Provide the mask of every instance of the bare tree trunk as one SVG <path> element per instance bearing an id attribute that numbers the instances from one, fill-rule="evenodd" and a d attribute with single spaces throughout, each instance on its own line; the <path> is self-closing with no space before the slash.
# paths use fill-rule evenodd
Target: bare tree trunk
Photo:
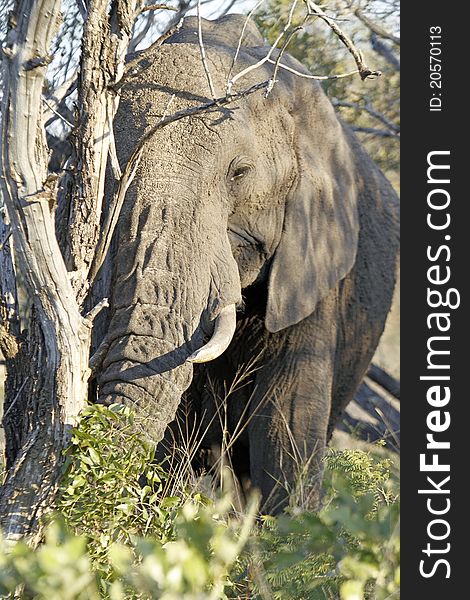
<path id="1" fill-rule="evenodd" d="M 55 490 L 64 447 L 68 438 L 67 434 L 84 402 L 86 395 L 90 333 L 90 323 L 81 317 L 75 297 L 55 235 L 52 210 L 55 196 L 54 182 L 48 179 L 47 168 L 48 155 L 42 125 L 42 91 L 50 44 L 56 32 L 61 0 L 20 0 L 10 24 L 5 53 L 4 94 L 0 127 L 1 141 L 1 190 L 10 220 L 17 272 L 21 275 L 27 294 L 33 305 L 33 314 L 23 354 L 14 358 L 18 361 L 29 361 L 28 368 L 15 369 L 18 374 L 30 370 L 30 379 L 16 382 L 18 389 L 7 410 L 6 423 L 16 414 L 14 403 L 26 410 L 18 436 L 18 450 L 15 456 L 9 455 L 9 469 L 6 480 L 0 491 L 0 508 L 1 522 L 5 536 L 11 540 L 33 533 Z"/>
<path id="2" fill-rule="evenodd" d="M 11 233 L 11 228 L 5 208 L 1 207 L 2 214 L 0 216 L 0 351 L 6 360 L 14 357 L 18 351 L 18 341 L 19 331 L 17 297 L 16 282 L 10 243 Z"/>
<path id="3" fill-rule="evenodd" d="M 20 348 L 17 293 L 16 282 L 11 249 L 11 229 L 6 210 L 2 204 L 2 200 L 0 196 L 0 209 L 1 213 L 0 220 L 0 358 L 4 361 L 0 368 L 0 378 L 5 382 L 5 369 L 13 373 L 13 364 Z M 4 390 L 4 397 L 11 399 L 10 403 L 4 402 L 4 410 L 0 412 L 3 415 L 16 396 L 7 394 L 9 390 Z M 0 451 L 3 451 L 5 440 L 2 432 L 0 432 Z M 9 386 L 15 378 L 11 377 L 7 385 Z"/>
<path id="4" fill-rule="evenodd" d="M 112 121 L 118 106 L 118 96 L 109 88 L 122 77 L 124 60 L 140 0 L 114 0 L 110 7 L 106 0 L 95 0 L 89 3 L 82 49 L 81 73 L 78 86 L 80 111 L 75 138 L 76 168 L 66 187 L 71 193 L 70 209 L 62 226 L 67 228 L 66 236 L 60 235 L 66 263 L 56 237 L 54 216 L 57 194 L 55 179 L 47 173 L 48 155 L 42 120 L 42 92 L 47 64 L 51 61 L 47 51 L 56 32 L 61 2 L 57 0 L 18 0 L 7 38 L 3 104 L 0 127 L 1 140 L 0 187 L 11 224 L 16 276 L 21 278 L 32 307 L 28 328 L 21 336 L 21 345 L 7 326 L 0 330 L 0 340 L 17 343 L 10 357 L 4 420 L 6 438 L 7 478 L 0 492 L 0 522 L 7 538 L 13 540 L 32 534 L 35 541 L 40 536 L 40 518 L 53 504 L 62 462 L 62 453 L 69 440 L 69 432 L 86 399 L 89 374 L 88 367 L 92 322 L 99 306 L 87 317 L 81 317 L 81 310 L 89 290 L 89 273 L 99 235 L 107 158 L 112 142 Z"/>
<path id="5" fill-rule="evenodd" d="M 78 88 L 78 124 L 73 136 L 76 161 L 73 172 L 71 212 L 68 221 L 68 243 L 64 251 L 69 269 L 73 272 L 73 286 L 77 293 L 79 304 L 83 303 L 92 282 L 88 278 L 100 232 L 100 223 L 103 206 L 106 167 L 110 150 L 115 178 L 119 177 L 120 173 L 115 156 L 112 123 L 119 104 L 119 95 L 110 88 L 122 78 L 125 58 L 132 34 L 132 30 L 140 0 L 114 0 L 108 13 L 108 0 L 96 0 L 90 4 L 85 25 Z"/>

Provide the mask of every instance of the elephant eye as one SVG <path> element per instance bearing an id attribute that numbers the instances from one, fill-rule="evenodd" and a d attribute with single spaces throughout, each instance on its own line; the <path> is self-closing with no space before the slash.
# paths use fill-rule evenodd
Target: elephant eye
<path id="1" fill-rule="evenodd" d="M 249 169 L 245 167 L 246 168 L 238 168 L 233 172 L 231 178 L 230 176 L 230 181 L 233 181 L 237 179 L 241 178 L 245 176 Z"/>
<path id="2" fill-rule="evenodd" d="M 244 178 L 253 168 L 252 164 L 244 160 L 243 162 L 239 159 L 235 159 L 231 164 L 228 171 L 228 178 L 229 182 L 237 182 Z"/>

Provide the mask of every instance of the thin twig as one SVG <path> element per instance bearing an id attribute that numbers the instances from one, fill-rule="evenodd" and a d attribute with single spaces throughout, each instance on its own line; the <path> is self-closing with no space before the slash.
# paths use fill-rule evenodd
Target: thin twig
<path id="1" fill-rule="evenodd" d="M 361 110 L 366 112 L 373 117 L 381 122 L 389 128 L 393 132 L 397 134 L 400 132 L 400 127 L 395 124 L 391 121 L 384 115 L 376 110 L 368 104 L 362 105 L 356 103 L 345 101 L 341 101 L 337 99 L 333 99 L 332 102 L 334 106 L 349 108 L 357 110 Z"/>
<path id="2" fill-rule="evenodd" d="M 4 248 L 12 234 L 12 230 L 10 226 L 5 237 L 0 243 L 0 251 L 3 251 Z"/>
<path id="3" fill-rule="evenodd" d="M 229 86 L 230 81 L 233 70 L 234 67 L 239 55 L 242 43 L 246 28 L 254 13 L 265 0 L 259 0 L 255 6 L 251 10 L 247 15 L 245 20 L 239 37 L 237 46 L 235 54 L 234 54 L 227 78 L 227 94 L 230 91 Z"/>
<path id="4" fill-rule="evenodd" d="M 371 76 L 376 77 L 381 75 L 381 72 L 372 70 L 365 64 L 362 53 L 358 50 L 349 36 L 329 17 L 326 14 L 318 5 L 311 0 L 305 0 L 309 15 L 315 15 L 324 21 L 333 31 L 350 52 L 354 59 L 358 68 L 361 79 L 363 80 Z"/>
<path id="5" fill-rule="evenodd" d="M 133 36 L 131 41 L 127 49 L 127 55 L 134 53 L 139 45 L 145 38 L 152 27 L 154 26 L 156 18 L 156 12 L 149 12 L 145 18 L 145 22 L 136 35 L 135 32 L 135 28 L 137 21 L 134 22 L 134 27 Z"/>
<path id="6" fill-rule="evenodd" d="M 382 130 L 374 128 L 354 126 L 351 128 L 356 132 L 369 134 L 374 135 L 380 137 L 400 137 L 397 133 L 387 130 Z"/>
<path id="7" fill-rule="evenodd" d="M 197 0 L 197 9 L 198 31 L 198 40 L 202 63 L 208 82 L 211 96 L 214 100 L 216 98 L 216 94 L 213 82 L 207 61 L 203 40 L 202 29 L 202 20 L 201 16 L 200 11 L 201 0 Z"/>
<path id="8" fill-rule="evenodd" d="M 302 78 L 313 80 L 323 81 L 328 80 L 334 80 L 348 77 L 359 74 L 359 70 L 357 69 L 346 73 L 335 75 L 324 75 L 326 76 L 318 75 L 314 75 L 301 72 L 297 70 L 282 63 L 279 63 L 279 68 L 283 69 L 293 74 Z M 267 61 L 271 64 L 275 65 L 276 61 L 270 59 Z"/>
<path id="9" fill-rule="evenodd" d="M 229 80 L 227 84 L 227 96 L 231 94 L 231 90 L 233 86 L 239 79 L 243 77 L 250 72 L 258 68 L 267 62 L 271 57 L 277 46 L 280 41 L 290 28 L 293 18 L 293 14 L 299 0 L 294 0 L 290 9 L 287 22 L 283 29 L 276 39 L 272 46 L 268 51 L 265 57 L 264 57 L 256 63 L 246 68 L 241 71 L 236 75 Z"/>
<path id="10" fill-rule="evenodd" d="M 281 49 L 277 58 L 274 62 L 274 69 L 273 74 L 270 81 L 270 84 L 266 90 L 265 97 L 267 98 L 269 94 L 272 90 L 277 80 L 277 76 L 281 63 L 281 59 L 293 37 L 301 30 L 303 29 L 303 25 L 295 28 L 289 35 L 287 39 Z"/>
<path id="11" fill-rule="evenodd" d="M 73 129 L 74 125 L 70 122 L 61 114 L 43 97 L 42 99 L 43 101 L 52 113 L 53 113 L 69 127 Z"/>

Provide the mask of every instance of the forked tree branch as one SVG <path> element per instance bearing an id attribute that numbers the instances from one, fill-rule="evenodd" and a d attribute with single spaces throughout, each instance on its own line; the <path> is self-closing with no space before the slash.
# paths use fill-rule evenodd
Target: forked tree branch
<path id="1" fill-rule="evenodd" d="M 267 62 L 274 65 L 274 73 L 267 90 L 268 95 L 275 83 L 277 72 L 282 69 L 303 78 L 320 81 L 333 80 L 348 77 L 357 74 L 363 79 L 381 76 L 380 71 L 370 69 L 366 64 L 362 54 L 348 35 L 336 24 L 337 20 L 327 14 L 316 4 L 310 0 L 304 0 L 307 7 L 307 13 L 304 19 L 303 26 L 310 17 L 315 16 L 321 19 L 332 29 L 335 34 L 346 47 L 353 57 L 358 69 L 346 73 L 335 75 L 316 75 L 303 73 L 281 62 L 282 56 L 291 40 L 302 27 L 298 26 L 290 30 L 298 0 L 293 1 L 290 7 L 286 24 L 283 29 L 267 52 L 265 56 L 256 63 L 251 65 L 234 76 L 232 76 L 233 69 L 239 54 L 244 34 L 247 26 L 255 11 L 263 1 L 260 0 L 252 9 L 247 16 L 240 34 L 237 47 L 229 72 L 227 82 L 227 94 L 230 94 L 232 85 L 248 73 L 261 66 Z M 288 36 L 280 50 L 275 60 L 271 57 L 284 36 Z"/>
<path id="2" fill-rule="evenodd" d="M 46 55 L 57 29 L 61 0 L 21 0 L 18 4 L 15 23 L 11 22 L 7 37 L 7 48 L 0 134 L 1 145 L 0 166 L 0 186 L 11 223 L 17 274 L 21 275 L 27 296 L 32 301 L 39 323 L 40 349 L 35 376 L 37 411 L 42 417 L 32 421 L 28 432 L 16 432 L 22 443 L 4 482 L 0 490 L 0 512 L 3 531 L 7 540 L 14 540 L 37 531 L 40 518 L 54 495 L 62 461 L 62 451 L 67 443 L 69 428 L 73 425 L 86 397 L 86 377 L 90 338 L 85 329 L 56 239 L 50 205 L 55 192 L 47 173 L 48 154 L 42 127 L 42 95 L 46 66 L 39 61 L 35 68 L 26 68 L 34 57 Z M 17 393 L 17 398 L 24 393 L 25 380 Z"/>
<path id="3" fill-rule="evenodd" d="M 376 77 L 381 75 L 380 71 L 370 69 L 365 62 L 362 53 L 354 44 L 350 37 L 337 25 L 335 21 L 324 12 L 321 7 L 311 0 L 305 0 L 309 15 L 315 15 L 324 21 L 332 30 L 352 55 L 356 63 L 361 79 L 363 80 L 370 77 Z"/>
<path id="4" fill-rule="evenodd" d="M 89 290 L 89 274 L 99 236 L 107 162 L 112 140 L 112 133 L 110 128 L 119 104 L 119 95 L 109 89 L 121 79 L 124 71 L 124 63 L 135 19 L 140 7 L 140 0 L 112 0 L 110 13 L 108 0 L 95 0 L 89 5 L 82 46 L 82 57 L 78 87 L 78 104 L 80 108 L 77 128 L 73 135 L 75 154 L 79 159 L 73 174 L 73 194 L 69 225 L 69 243 L 65 253 L 69 268 L 73 273 L 73 285 L 81 306 Z"/>
<path id="5" fill-rule="evenodd" d="M 294 0 L 289 11 L 287 22 L 282 30 L 264 57 L 254 64 L 247 67 L 228 80 L 226 92 L 226 97 L 230 96 L 233 85 L 244 76 L 260 67 L 271 59 L 271 57 L 277 48 L 277 46 L 286 33 L 288 32 L 291 26 L 294 13 L 298 0 Z M 238 52 L 241 44 L 241 35 L 240 37 Z"/>

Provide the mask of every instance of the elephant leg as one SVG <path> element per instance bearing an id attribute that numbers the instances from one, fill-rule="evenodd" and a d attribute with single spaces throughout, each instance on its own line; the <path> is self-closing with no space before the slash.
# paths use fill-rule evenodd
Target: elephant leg
<path id="1" fill-rule="evenodd" d="M 315 509 L 319 502 L 323 468 L 323 457 L 327 439 L 328 424 L 330 413 L 333 375 L 336 347 L 335 294 L 328 298 L 321 302 L 316 312 L 302 322 L 276 334 L 270 334 L 263 368 L 257 374 L 252 402 L 252 412 L 248 423 L 251 479 L 254 486 L 260 489 L 262 496 L 262 510 L 271 513 L 278 513 L 289 503 Z"/>
<path id="2" fill-rule="evenodd" d="M 380 267 L 369 262 L 360 247 L 356 266 L 346 278 L 340 283 L 338 307 L 338 334 L 330 421 L 328 431 L 328 440 L 348 403 L 352 400 L 366 372 L 381 338 L 392 301 L 395 273 L 393 267 L 381 274 Z"/>

